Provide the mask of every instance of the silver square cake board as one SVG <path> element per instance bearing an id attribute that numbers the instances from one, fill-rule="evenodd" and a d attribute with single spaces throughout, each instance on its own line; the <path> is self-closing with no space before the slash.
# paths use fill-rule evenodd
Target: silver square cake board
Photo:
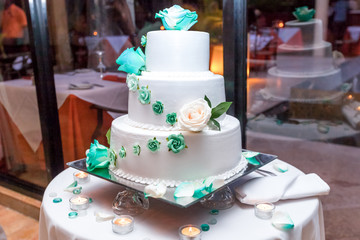
<path id="1" fill-rule="evenodd" d="M 269 163 L 277 158 L 277 156 L 269 154 L 261 153 L 255 157 L 259 164 L 260 165 L 253 165 L 249 163 L 244 171 L 238 173 L 226 180 L 224 185 L 201 197 L 197 198 L 193 197 L 189 197 L 175 198 L 174 194 L 176 187 L 168 187 L 165 195 L 161 198 L 156 198 L 156 199 L 178 207 L 185 208 L 189 207 L 214 193 L 220 191 L 226 187 L 240 180 L 245 176 Z M 93 171 L 88 171 L 86 165 L 86 158 L 74 161 L 67 163 L 68 166 L 76 169 L 82 171 L 86 172 L 93 176 L 106 180 L 112 183 L 117 184 L 129 189 L 143 193 L 146 185 L 144 184 L 138 183 L 119 177 L 115 175 L 108 169 L 100 169 Z"/>

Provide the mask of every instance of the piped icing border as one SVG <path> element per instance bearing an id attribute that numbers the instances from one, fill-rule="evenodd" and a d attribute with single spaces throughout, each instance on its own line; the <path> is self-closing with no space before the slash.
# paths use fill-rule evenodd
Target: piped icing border
<path id="1" fill-rule="evenodd" d="M 238 164 L 234 168 L 223 173 L 215 176 L 209 176 L 205 178 L 202 178 L 190 181 L 185 181 L 173 180 L 165 179 L 145 178 L 131 174 L 125 172 L 119 168 L 117 168 L 113 166 L 108 169 L 117 177 L 129 180 L 138 183 L 146 185 L 151 184 L 157 184 L 161 182 L 167 186 L 168 187 L 175 187 L 182 183 L 183 182 L 203 182 L 206 178 L 213 177 L 218 179 L 222 179 L 226 180 L 237 174 L 246 170 L 248 162 L 245 158 L 246 157 L 241 156 L 241 158 Z"/>

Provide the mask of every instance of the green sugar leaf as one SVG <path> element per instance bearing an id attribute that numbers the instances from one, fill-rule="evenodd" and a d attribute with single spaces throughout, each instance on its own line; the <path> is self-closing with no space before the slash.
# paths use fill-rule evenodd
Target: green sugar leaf
<path id="1" fill-rule="evenodd" d="M 210 99 L 205 95 L 204 99 L 208 104 L 210 108 L 212 107 Z"/>
<path id="2" fill-rule="evenodd" d="M 218 118 L 219 117 L 223 114 L 228 110 L 232 103 L 233 102 L 222 102 L 212 109 L 212 113 L 211 118 L 214 119 Z"/>
<path id="3" fill-rule="evenodd" d="M 215 128 L 217 128 L 215 130 L 221 131 L 221 128 L 219 122 L 214 119 L 211 118 L 210 120 Z"/>

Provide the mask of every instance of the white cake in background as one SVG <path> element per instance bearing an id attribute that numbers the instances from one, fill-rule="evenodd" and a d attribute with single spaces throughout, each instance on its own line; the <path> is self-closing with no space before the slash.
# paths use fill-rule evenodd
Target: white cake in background
<path id="1" fill-rule="evenodd" d="M 211 129 L 206 127 L 200 131 L 192 131 L 184 130 L 178 122 L 172 126 L 166 122 L 166 114 L 176 112 L 178 117 L 180 109 L 185 105 L 198 99 L 204 99 L 205 95 L 210 99 L 213 107 L 220 103 L 225 101 L 225 95 L 224 80 L 222 76 L 216 75 L 209 71 L 209 34 L 204 32 L 170 30 L 172 31 L 155 31 L 147 33 L 146 54 L 146 70 L 138 77 L 139 83 L 139 88 L 146 86 L 151 92 L 151 104 L 142 104 L 138 99 L 138 91 L 129 91 L 129 114 L 113 120 L 111 131 L 110 148 L 115 150 L 118 156 L 116 166 L 112 171 L 118 176 L 145 184 L 162 181 L 169 186 L 174 186 L 184 181 L 204 180 L 209 177 L 228 178 L 241 171 L 247 166 L 247 162 L 242 156 L 241 133 L 239 121 L 234 117 L 224 114 L 217 119 L 221 127 L 221 131 Z M 170 151 L 167 145 L 168 137 L 173 134 L 183 136 L 187 148 L 177 153 Z M 161 143 L 159 149 L 154 152 L 147 148 L 148 141 L 155 138 Z M 162 114 L 155 114 L 151 106 L 155 101 L 160 101 L 164 106 Z M 133 146 L 141 146 L 140 154 L 133 153 Z M 123 148 L 126 152 L 126 156 L 121 158 L 118 152 Z"/>
<path id="2" fill-rule="evenodd" d="M 305 22 L 301 22 L 297 20 L 286 22 L 284 27 L 291 28 L 299 28 L 301 38 L 293 38 L 286 43 L 279 45 L 277 49 L 276 66 L 269 69 L 266 90 L 273 96 L 282 99 L 289 99 L 291 94 L 291 88 L 297 87 L 302 88 L 324 90 L 333 90 L 342 84 L 340 69 L 336 68 L 333 58 L 331 43 L 324 41 L 323 38 L 322 22 L 318 19 L 312 19 Z"/>

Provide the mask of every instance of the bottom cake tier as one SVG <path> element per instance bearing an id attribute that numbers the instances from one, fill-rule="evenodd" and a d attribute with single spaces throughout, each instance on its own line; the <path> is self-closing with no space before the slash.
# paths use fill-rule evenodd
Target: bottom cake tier
<path id="1" fill-rule="evenodd" d="M 116 175 L 131 180 L 145 184 L 149 184 L 155 181 L 162 181 L 169 186 L 175 186 L 184 181 L 189 181 L 202 180 L 209 177 L 217 177 L 226 179 L 243 170 L 247 165 L 247 161 L 242 156 L 241 133 L 239 120 L 231 116 L 227 116 L 221 123 L 221 131 L 211 130 L 204 130 L 200 132 L 176 131 L 166 131 L 150 130 L 134 127 L 128 124 L 128 116 L 126 115 L 113 120 L 111 131 L 111 137 L 110 146 L 116 153 L 118 157 L 115 166 L 111 171 Z M 177 153 L 177 149 L 182 149 L 178 152 Z"/>

